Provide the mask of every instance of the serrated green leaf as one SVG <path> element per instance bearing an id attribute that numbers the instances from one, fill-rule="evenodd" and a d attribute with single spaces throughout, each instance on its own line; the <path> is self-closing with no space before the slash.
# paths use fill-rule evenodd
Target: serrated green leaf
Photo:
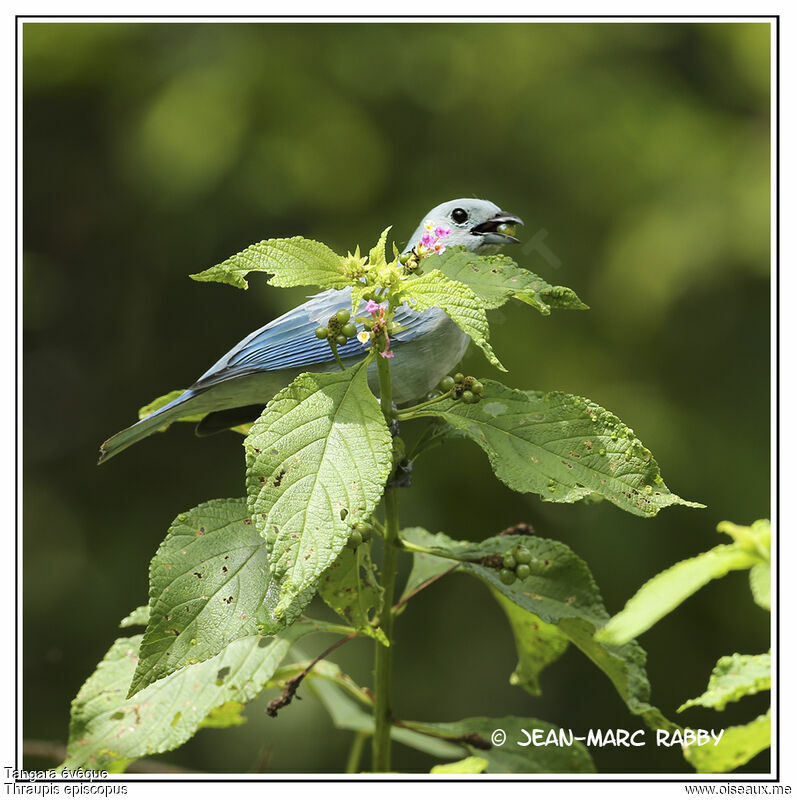
<path id="1" fill-rule="evenodd" d="M 486 309 L 496 309 L 513 297 L 536 308 L 545 315 L 549 314 L 551 307 L 579 310 L 588 308 L 571 289 L 561 286 L 553 286 L 535 274 L 518 266 L 514 260 L 505 254 L 481 256 L 458 247 L 448 249 L 440 255 L 433 255 L 424 260 L 424 267 L 433 270 L 437 269 L 450 279 L 467 285 L 479 298 Z"/>
<path id="2" fill-rule="evenodd" d="M 345 287 L 350 282 L 344 271 L 344 260 L 323 243 L 297 236 L 290 238 L 265 240 L 251 246 L 221 263 L 190 277 L 198 281 L 214 281 L 228 284 L 243 289 L 249 288 L 246 276 L 251 272 L 262 272 L 270 274 L 269 284 L 280 287 L 303 286 L 317 286 L 323 289 Z"/>
<path id="3" fill-rule="evenodd" d="M 215 657 L 201 664 L 188 667 L 149 686 L 131 699 L 124 699 L 135 671 L 142 635 L 117 640 L 73 700 L 66 760 L 60 769 L 122 769 L 130 760 L 175 749 L 191 737 L 211 711 L 229 701 L 248 702 L 260 692 L 295 641 L 317 629 L 312 623 L 299 623 L 273 639 L 254 636 L 236 641 Z"/>
<path id="4" fill-rule="evenodd" d="M 684 746 L 684 757 L 701 773 L 725 773 L 743 765 L 771 745 L 771 715 L 769 710 L 748 724 L 726 728 L 722 738 L 716 746 L 713 741 L 700 745 Z"/>
<path id="5" fill-rule="evenodd" d="M 511 389 L 495 381 L 485 379 L 480 403 L 469 405 L 450 397 L 415 411 L 409 410 L 399 418 L 436 417 L 442 419 L 459 435 L 472 439 L 486 452 L 496 476 L 509 487 L 518 491 L 538 493 L 544 501 L 573 503 L 591 494 L 600 495 L 619 507 L 639 516 L 654 516 L 661 509 L 674 504 L 701 507 L 670 492 L 661 477 L 656 460 L 627 427 L 614 415 L 587 399 L 559 392 L 544 393 Z"/>
<path id="6" fill-rule="evenodd" d="M 389 647 L 389 643 L 382 629 L 371 625 L 370 617 L 381 610 L 383 591 L 376 578 L 373 565 L 366 547 L 361 547 L 356 550 L 345 546 L 331 566 L 323 575 L 318 584 L 319 594 L 330 607 L 359 632 L 367 635 Z"/>
<path id="7" fill-rule="evenodd" d="M 271 400 L 246 439 L 248 505 L 257 529 L 266 540 L 270 567 L 280 598 L 275 614 L 278 618 L 300 593 L 311 587 L 335 559 L 347 541 L 353 525 L 369 518 L 380 499 L 392 466 L 392 440 L 378 402 L 367 385 L 368 358 L 349 369 L 338 373 L 302 374 Z"/>
<path id="8" fill-rule="evenodd" d="M 133 626 L 147 625 L 149 618 L 149 605 L 138 607 L 128 615 L 121 620 L 119 624 L 119 628 L 135 627 Z"/>
<path id="9" fill-rule="evenodd" d="M 613 617 L 596 637 L 602 641 L 622 644 L 644 632 L 710 581 L 722 577 L 732 570 L 748 569 L 756 563 L 757 557 L 735 544 L 718 546 L 697 556 L 680 562 L 658 574 L 644 584 L 626 604 L 623 610 Z"/>
<path id="10" fill-rule="evenodd" d="M 736 654 L 720 658 L 712 671 L 709 681 L 707 691 L 698 697 L 687 701 L 678 708 L 678 713 L 694 706 L 710 707 L 722 711 L 728 703 L 759 692 L 769 690 L 771 686 L 771 660 L 770 653 L 756 655 L 744 655 Z"/>
<path id="11" fill-rule="evenodd" d="M 558 738 L 562 729 L 537 719 L 508 716 L 497 718 L 475 717 L 448 723 L 402 722 L 412 730 L 453 739 L 465 739 L 482 742 L 478 747 L 471 743 L 464 744 L 471 755 L 488 761 L 485 772 L 493 774 L 578 774 L 595 772 L 595 767 L 589 752 L 579 741 Z M 556 737 L 557 743 L 546 746 L 535 746 L 531 741 L 535 730 L 544 742 L 548 736 Z M 491 744 L 491 738 L 497 729 L 506 733 L 506 741 L 500 745 Z"/>
<path id="12" fill-rule="evenodd" d="M 244 498 L 206 502 L 176 517 L 150 566 L 150 618 L 140 651 L 138 664 L 130 690 L 130 696 L 157 680 L 187 665 L 204 661 L 217 655 L 232 641 L 256 634 L 273 634 L 293 623 L 313 597 L 312 586 L 297 596 L 285 615 L 278 619 L 274 615 L 278 594 L 271 581 L 265 543 L 252 524 Z"/>
<path id="13" fill-rule="evenodd" d="M 232 727 L 236 727 L 246 723 L 246 718 L 240 713 L 244 710 L 244 705 L 236 701 L 229 701 L 216 708 L 212 709 L 206 718 L 199 724 L 198 729 L 208 728 L 221 729 Z"/>
<path id="14" fill-rule="evenodd" d="M 402 283 L 401 299 L 407 302 L 414 310 L 422 312 L 432 308 L 440 308 L 461 328 L 484 353 L 488 360 L 499 369 L 506 371 L 495 354 L 489 342 L 489 326 L 483 304 L 473 291 L 465 284 L 450 280 L 437 269 Z"/>
<path id="15" fill-rule="evenodd" d="M 761 607 L 768 611 L 771 611 L 771 568 L 770 564 L 761 562 L 754 565 L 751 569 L 749 577 L 752 594 L 755 602 Z"/>
<path id="16" fill-rule="evenodd" d="M 480 543 L 453 540 L 441 533 L 432 535 L 420 528 L 402 530 L 402 539 L 431 551 L 435 555 L 460 561 L 460 570 L 481 580 L 502 597 L 557 629 L 596 664 L 608 677 L 631 712 L 641 716 L 651 728 L 669 729 L 675 727 L 649 702 L 650 688 L 645 669 L 646 653 L 635 641 L 621 646 L 608 645 L 594 640 L 594 632 L 609 620 L 600 593 L 586 564 L 563 543 L 532 536 L 509 535 L 493 537 Z M 532 553 L 530 577 L 507 586 L 500 581 L 499 569 L 482 565 L 481 560 L 500 555 L 522 543 Z"/>
<path id="17" fill-rule="evenodd" d="M 530 613 L 495 590 L 492 590 L 493 596 L 506 614 L 513 632 L 519 661 L 517 667 L 510 677 L 510 684 L 520 686 L 533 695 L 541 695 L 539 676 L 545 667 L 557 660 L 567 648 L 569 640 L 555 625 L 547 623 L 534 614 Z"/>
<path id="18" fill-rule="evenodd" d="M 477 756 L 470 756 L 461 760 L 445 764 L 436 765 L 430 770 L 430 774 L 478 774 L 483 773 L 489 764 L 488 760 Z"/>

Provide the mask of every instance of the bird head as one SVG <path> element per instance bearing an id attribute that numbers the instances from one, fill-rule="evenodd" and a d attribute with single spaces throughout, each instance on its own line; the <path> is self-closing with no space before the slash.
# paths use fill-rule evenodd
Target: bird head
<path id="1" fill-rule="evenodd" d="M 519 242 L 517 238 L 509 233 L 499 230 L 499 226 L 524 225 L 523 221 L 515 215 L 506 212 L 490 201 L 471 198 L 461 198 L 442 203 L 429 211 L 407 244 L 407 250 L 419 241 L 424 231 L 424 224 L 428 221 L 437 226 L 447 226 L 452 231 L 445 241 L 446 246 L 464 245 L 468 250 L 484 255 L 496 253 L 503 244 Z"/>

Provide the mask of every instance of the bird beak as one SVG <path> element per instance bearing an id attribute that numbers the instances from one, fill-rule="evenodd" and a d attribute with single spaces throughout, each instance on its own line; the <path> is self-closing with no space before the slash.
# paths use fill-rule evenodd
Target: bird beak
<path id="1" fill-rule="evenodd" d="M 488 220 L 472 228 L 470 232 L 475 235 L 481 235 L 485 243 L 492 244 L 496 244 L 519 243 L 519 239 L 504 230 L 498 231 L 499 226 L 507 226 L 524 225 L 523 221 L 515 215 L 506 212 L 500 211 Z"/>

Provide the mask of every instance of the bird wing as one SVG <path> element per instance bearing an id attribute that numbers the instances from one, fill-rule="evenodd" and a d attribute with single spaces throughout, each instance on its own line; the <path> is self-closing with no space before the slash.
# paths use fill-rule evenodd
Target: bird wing
<path id="1" fill-rule="evenodd" d="M 330 317 L 339 309 L 351 309 L 351 289 L 338 290 L 328 290 L 312 297 L 306 302 L 252 333 L 236 345 L 197 380 L 191 389 L 201 389 L 229 379 L 260 372 L 295 368 L 333 361 L 328 341 L 315 338 L 315 329 L 320 326 L 326 326 Z M 415 312 L 405 305 L 398 308 L 393 320 L 403 329 L 390 337 L 397 342 L 407 342 L 427 332 L 435 322 L 435 314 Z M 363 345 L 353 337 L 337 348 L 341 359 L 364 353 Z M 362 330 L 362 324 L 357 324 L 358 330 Z M 365 313 L 361 307 L 357 313 Z"/>

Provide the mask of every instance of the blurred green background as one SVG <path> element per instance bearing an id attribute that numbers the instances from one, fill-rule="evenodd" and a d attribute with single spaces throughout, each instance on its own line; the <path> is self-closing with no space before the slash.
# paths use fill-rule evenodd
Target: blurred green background
<path id="1" fill-rule="evenodd" d="M 247 293 L 186 278 L 259 239 L 300 234 L 325 241 L 338 251 L 371 243 L 389 223 L 402 244 L 427 208 L 460 195 L 486 197 L 525 219 L 524 244 L 510 251 L 522 265 L 577 291 L 592 310 L 541 316 L 517 303 L 491 314 L 494 345 L 517 387 L 580 392 L 617 413 L 655 453 L 670 489 L 708 509 L 670 508 L 651 521 L 627 515 L 609 504 L 556 506 L 510 491 L 491 476 L 484 454 L 465 441 L 420 460 L 412 489 L 401 494 L 403 522 L 481 540 L 520 520 L 532 523 L 539 535 L 562 540 L 588 561 L 612 613 L 654 572 L 721 542 L 713 527 L 722 518 L 744 523 L 770 515 L 769 24 L 431 24 L 119 24 L 27 22 L 23 29 L 24 135 L 24 737 L 64 743 L 71 699 L 114 639 L 119 618 L 147 599 L 147 564 L 176 514 L 210 498 L 243 495 L 242 440 L 232 433 L 200 441 L 186 425 L 147 440 L 100 469 L 94 465 L 99 442 L 134 420 L 138 407 L 162 392 L 188 385 L 244 335 L 299 302 L 306 292 L 274 289 L 255 277 Z M 483 586 L 461 575 L 436 584 L 399 619 L 395 713 L 406 719 L 452 720 L 470 716 L 527 715 L 578 730 L 641 727 L 627 712 L 607 680 L 574 648 L 543 675 L 543 697 L 534 698 L 507 683 L 516 661 L 509 626 Z M 708 586 L 644 636 L 654 701 L 667 714 L 702 690 L 719 655 L 767 650 L 769 617 L 751 602 L 743 573 Z M 164 759 L 187 768 L 223 772 L 315 772 L 341 770 L 352 735 L 334 730 L 318 703 L 307 693 L 273 720 L 264 715 L 264 697 L 250 707 L 248 724 L 231 732 L 207 730 Z M 689 772 L 679 753 L 650 747 L 592 752 L 601 772 Z M 761 697 L 744 699 L 722 714 L 694 708 L 677 719 L 685 725 L 712 728 L 749 720 L 767 706 Z M 370 686 L 371 643 L 356 640 L 334 656 L 357 680 Z M 397 745 L 395 769 L 427 772 L 434 759 Z M 498 377 L 477 351 L 463 362 L 471 374 Z M 317 653 L 330 641 L 319 636 L 302 647 Z M 750 764 L 751 772 L 769 769 L 767 752 Z"/>

